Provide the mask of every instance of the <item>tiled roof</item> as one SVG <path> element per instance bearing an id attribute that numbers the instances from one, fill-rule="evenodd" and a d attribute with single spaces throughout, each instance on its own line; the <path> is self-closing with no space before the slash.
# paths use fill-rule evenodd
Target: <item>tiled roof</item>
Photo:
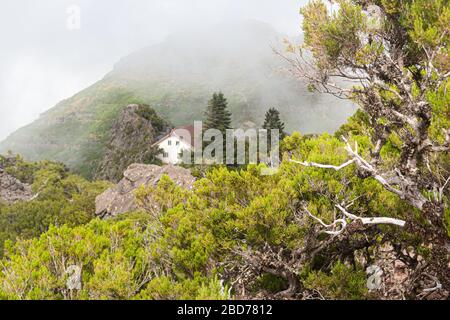
<path id="1" fill-rule="evenodd" d="M 159 144 L 168 138 L 173 136 L 174 135 L 185 138 L 187 138 L 182 135 L 185 135 L 185 131 L 187 131 L 190 135 L 190 140 L 184 140 L 187 142 L 193 147 L 194 145 L 194 127 L 193 125 L 189 125 L 187 126 L 183 126 L 172 129 L 171 131 L 156 142 L 152 146 Z"/>

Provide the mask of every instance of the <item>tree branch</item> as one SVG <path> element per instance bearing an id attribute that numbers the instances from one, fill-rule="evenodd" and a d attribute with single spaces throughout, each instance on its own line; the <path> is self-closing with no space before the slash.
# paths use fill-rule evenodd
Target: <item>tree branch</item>
<path id="1" fill-rule="evenodd" d="M 341 205 L 336 205 L 336 209 L 337 208 L 343 213 L 345 217 L 353 221 L 360 221 L 364 225 L 377 225 L 381 224 L 394 225 L 401 227 L 404 227 L 406 223 L 404 220 L 386 217 L 359 217 L 355 215 L 350 213 Z M 312 218 L 316 221 L 320 223 L 324 228 L 328 229 L 336 227 L 337 225 L 341 225 L 341 229 L 336 231 L 332 231 L 326 230 L 325 233 L 336 236 L 341 234 L 344 232 L 348 225 L 347 221 L 343 218 L 337 219 L 330 224 L 326 224 L 323 220 L 313 215 L 308 209 L 305 204 L 302 209 Z"/>
<path id="2" fill-rule="evenodd" d="M 342 169 L 355 162 L 356 160 L 354 159 L 350 160 L 343 164 L 339 166 L 329 165 L 324 164 L 320 164 L 313 162 L 302 162 L 294 160 L 291 159 L 290 162 L 296 163 L 308 167 L 315 167 L 327 169 L 333 169 L 336 171 L 338 171 Z"/>

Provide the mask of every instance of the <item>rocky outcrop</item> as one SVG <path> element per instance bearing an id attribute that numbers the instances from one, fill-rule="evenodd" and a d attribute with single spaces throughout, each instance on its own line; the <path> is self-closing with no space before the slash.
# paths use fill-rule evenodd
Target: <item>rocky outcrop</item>
<path id="1" fill-rule="evenodd" d="M 109 136 L 111 137 L 102 161 L 96 171 L 95 178 L 109 180 L 115 182 L 120 180 L 125 169 L 132 163 L 151 163 L 156 160 L 157 149 L 152 147 L 152 143 L 160 136 L 170 130 L 169 124 L 164 120 L 157 116 L 156 112 L 147 105 L 142 105 L 132 104 L 124 108 L 112 125 Z"/>
<path id="2" fill-rule="evenodd" d="M 0 167 L 0 202 L 5 202 L 9 204 L 19 201 L 27 201 L 31 199 L 33 195 L 31 190 L 31 186 L 23 183 L 19 181 L 19 180 L 8 174 Z"/>
<path id="3" fill-rule="evenodd" d="M 183 187 L 187 188 L 191 188 L 196 179 L 191 175 L 189 170 L 175 166 L 164 166 L 162 167 L 154 165 L 133 164 L 124 172 L 122 180 L 117 185 L 101 194 L 96 199 L 96 215 L 102 218 L 119 215 L 119 214 L 132 211 L 138 209 L 134 192 L 140 185 L 149 186 L 156 186 L 163 175 L 168 175 L 174 182 Z"/>

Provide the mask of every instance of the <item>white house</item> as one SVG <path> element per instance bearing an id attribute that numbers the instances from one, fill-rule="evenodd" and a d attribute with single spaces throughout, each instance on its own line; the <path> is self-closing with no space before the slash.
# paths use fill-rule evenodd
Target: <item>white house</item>
<path id="1" fill-rule="evenodd" d="M 158 157 L 163 163 L 168 164 L 177 164 L 181 163 L 181 154 L 183 150 L 193 150 L 194 142 L 194 126 L 186 126 L 180 127 L 174 129 L 155 143 L 152 145 L 158 147 L 164 151 Z"/>

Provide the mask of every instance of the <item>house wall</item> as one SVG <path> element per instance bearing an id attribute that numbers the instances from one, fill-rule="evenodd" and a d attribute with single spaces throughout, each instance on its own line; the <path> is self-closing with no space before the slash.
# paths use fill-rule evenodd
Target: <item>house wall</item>
<path id="1" fill-rule="evenodd" d="M 180 139 L 177 135 L 172 135 L 159 143 L 158 146 L 163 150 L 165 154 L 160 154 L 158 157 L 163 163 L 168 164 L 181 164 L 181 159 L 179 159 L 179 154 L 184 150 L 190 150 L 191 148 L 190 144 L 185 142 L 185 141 Z M 169 145 L 169 141 L 171 142 Z"/>

